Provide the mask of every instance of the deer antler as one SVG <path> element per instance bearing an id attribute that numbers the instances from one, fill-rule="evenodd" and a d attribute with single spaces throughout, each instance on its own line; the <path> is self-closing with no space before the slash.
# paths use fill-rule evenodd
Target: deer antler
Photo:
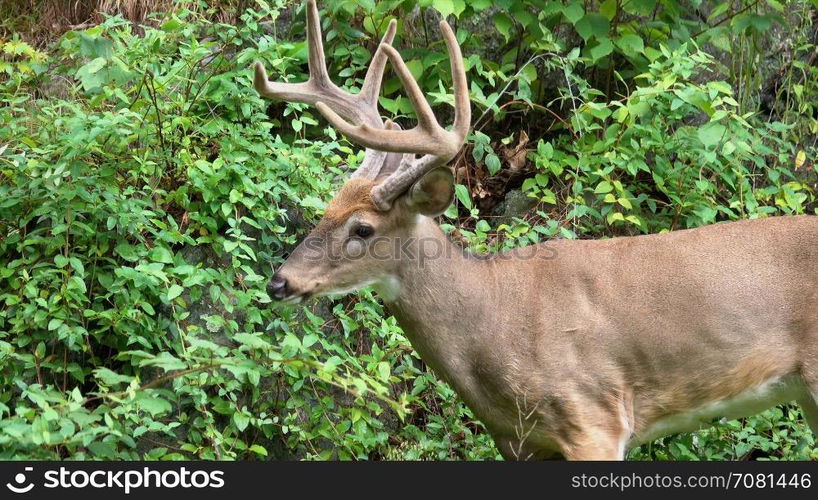
<path id="1" fill-rule="evenodd" d="M 393 200 L 429 171 L 450 161 L 457 153 L 464 142 L 470 126 L 471 114 L 466 76 L 462 55 L 452 29 L 445 21 L 441 21 L 440 26 L 450 57 L 455 99 L 455 115 L 452 130 L 448 132 L 438 123 L 429 104 L 399 53 L 390 45 L 395 35 L 396 22 L 392 20 L 372 60 L 360 93 L 353 95 L 343 91 L 330 81 L 326 67 L 316 0 L 308 0 L 307 22 L 310 76 L 307 82 L 294 84 L 268 81 L 266 72 L 260 63 L 255 63 L 255 87 L 261 95 L 292 102 L 313 104 L 332 125 L 351 140 L 367 148 L 364 160 L 354 176 L 376 179 L 389 153 L 405 153 L 397 169 L 372 188 L 371 197 L 378 209 L 388 210 Z M 385 125 L 377 111 L 377 102 L 387 57 L 391 61 L 399 78 L 404 86 L 418 118 L 418 126 L 405 131 L 390 122 Z"/>
<path id="2" fill-rule="evenodd" d="M 382 43 L 378 50 L 385 52 L 394 66 L 396 73 L 403 84 L 419 121 L 416 127 L 407 131 L 375 128 L 365 123 L 353 126 L 320 100 L 315 105 L 334 127 L 356 143 L 374 150 L 406 153 L 396 171 L 372 189 L 371 198 L 379 208 L 388 209 L 392 201 L 433 168 L 446 164 L 456 155 L 464 142 L 470 126 L 471 113 L 465 69 L 461 52 L 452 29 L 445 21 L 441 21 L 440 28 L 449 51 L 455 98 L 455 115 L 452 130 L 448 132 L 437 122 L 433 112 L 416 81 L 398 52 L 393 47 Z M 424 154 L 419 159 L 415 154 Z"/>
<path id="3" fill-rule="evenodd" d="M 325 102 L 345 118 L 357 124 L 365 124 L 371 127 L 383 128 L 383 122 L 377 110 L 377 103 L 383 74 L 387 59 L 385 54 L 379 48 L 372 60 L 360 92 L 354 95 L 343 91 L 330 80 L 325 61 L 319 16 L 315 0 L 307 0 L 307 26 L 309 58 L 308 57 L 309 79 L 302 83 L 269 82 L 265 68 L 260 62 L 256 62 L 254 84 L 257 91 L 263 96 L 290 102 L 298 102 L 314 105 L 318 102 Z M 396 21 L 392 20 L 380 44 L 387 45 L 392 42 L 396 31 Z"/>
<path id="4" fill-rule="evenodd" d="M 331 81 L 326 66 L 319 15 L 315 0 L 307 0 L 307 34 L 309 79 L 302 83 L 286 83 L 269 81 L 265 68 L 260 62 L 256 62 L 255 67 L 254 86 L 261 96 L 289 102 L 298 102 L 313 105 L 320 101 L 328 104 L 346 119 L 358 124 L 363 124 L 380 129 L 385 127 L 377 109 L 377 103 L 387 58 L 379 47 L 370 64 L 360 92 L 354 95 L 342 90 Z M 362 163 L 353 175 L 357 177 L 374 178 L 377 174 L 387 155 L 386 151 L 367 149 Z M 381 41 L 381 45 L 390 44 L 394 38 L 396 31 L 396 20 L 391 20 Z"/>

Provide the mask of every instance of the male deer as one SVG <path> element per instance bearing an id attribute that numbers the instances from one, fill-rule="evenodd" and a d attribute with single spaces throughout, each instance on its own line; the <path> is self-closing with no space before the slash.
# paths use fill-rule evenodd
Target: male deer
<path id="1" fill-rule="evenodd" d="M 287 302 L 374 286 L 426 363 L 450 383 L 488 429 L 506 459 L 540 459 L 561 455 L 572 460 L 623 459 L 627 448 L 672 433 L 696 429 L 717 417 L 743 417 L 782 402 L 798 400 L 814 432 L 818 432 L 818 218 L 805 216 L 743 221 L 669 233 L 594 241 L 557 240 L 486 258 L 475 258 L 454 247 L 433 220 L 453 201 L 453 177 L 447 165 L 463 144 L 470 124 L 470 107 L 463 59 L 453 32 L 444 21 L 440 27 L 450 55 L 454 90 L 455 116 L 451 132 L 441 127 L 398 52 L 391 45 L 397 25 L 392 21 L 375 54 L 359 94 L 344 92 L 330 81 L 325 64 L 318 13 L 314 0 L 307 0 L 307 24 L 310 78 L 305 84 L 270 83 L 262 64 L 255 64 L 255 87 L 262 96 L 315 105 L 331 124 L 352 141 L 367 148 L 363 163 L 330 203 L 321 222 L 294 251 L 268 284 L 271 296 Z M 376 105 L 386 61 L 392 64 L 417 114 L 418 126 L 406 132 L 380 116 Z"/>

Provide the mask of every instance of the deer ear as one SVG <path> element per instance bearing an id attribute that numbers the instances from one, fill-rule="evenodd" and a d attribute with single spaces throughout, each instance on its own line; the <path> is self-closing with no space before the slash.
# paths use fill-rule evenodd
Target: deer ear
<path id="1" fill-rule="evenodd" d="M 427 173 L 412 186 L 408 192 L 408 201 L 411 208 L 421 214 L 432 217 L 442 214 L 452 202 L 454 198 L 454 177 L 449 167 L 439 167 Z"/>

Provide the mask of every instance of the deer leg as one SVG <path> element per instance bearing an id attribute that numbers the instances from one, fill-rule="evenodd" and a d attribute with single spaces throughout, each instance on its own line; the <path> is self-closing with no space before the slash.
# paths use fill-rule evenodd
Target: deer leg
<path id="1" fill-rule="evenodd" d="M 807 423 L 815 436 L 818 437 L 818 393 L 814 393 L 817 394 L 810 397 L 805 397 L 797 401 L 801 409 Z"/>
<path id="2" fill-rule="evenodd" d="M 564 453 L 566 459 L 570 461 L 620 461 L 624 460 L 625 448 L 623 443 L 624 437 L 606 432 L 592 432 L 580 439 L 580 443 L 572 447 Z"/>
<path id="3" fill-rule="evenodd" d="M 801 408 L 806 421 L 816 438 L 818 440 L 818 329 L 812 328 L 812 333 L 808 338 L 807 348 L 803 350 L 804 353 L 801 362 L 801 375 L 805 384 L 805 394 L 796 401 Z M 814 295 L 818 298 L 818 292 Z M 815 321 L 818 323 L 818 316 Z"/>
<path id="4" fill-rule="evenodd" d="M 812 373 L 806 373 L 803 375 L 806 385 L 806 393 L 803 397 L 798 399 L 797 402 L 801 408 L 807 423 L 811 429 L 814 435 L 818 438 L 818 373 L 815 377 L 811 377 Z"/>
<path id="5" fill-rule="evenodd" d="M 568 461 L 578 461 L 601 460 L 620 461 L 624 460 L 627 449 L 627 444 L 632 435 L 629 406 L 622 399 L 617 406 L 607 413 L 608 418 L 596 419 L 575 428 L 565 436 L 563 454 Z"/>

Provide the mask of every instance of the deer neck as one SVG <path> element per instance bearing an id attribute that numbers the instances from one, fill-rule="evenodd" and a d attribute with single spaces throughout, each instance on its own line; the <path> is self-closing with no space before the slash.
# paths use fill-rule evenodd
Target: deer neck
<path id="1" fill-rule="evenodd" d="M 428 365 L 449 381 L 456 384 L 459 370 L 467 369 L 470 347 L 486 329 L 485 307 L 486 279 L 491 279 L 487 274 L 489 266 L 478 258 L 468 256 L 451 242 L 431 218 L 419 216 L 413 233 L 404 246 L 405 254 L 398 260 L 395 272 L 389 279 L 389 283 L 376 288 L 390 311 L 396 318 L 413 346 Z"/>

